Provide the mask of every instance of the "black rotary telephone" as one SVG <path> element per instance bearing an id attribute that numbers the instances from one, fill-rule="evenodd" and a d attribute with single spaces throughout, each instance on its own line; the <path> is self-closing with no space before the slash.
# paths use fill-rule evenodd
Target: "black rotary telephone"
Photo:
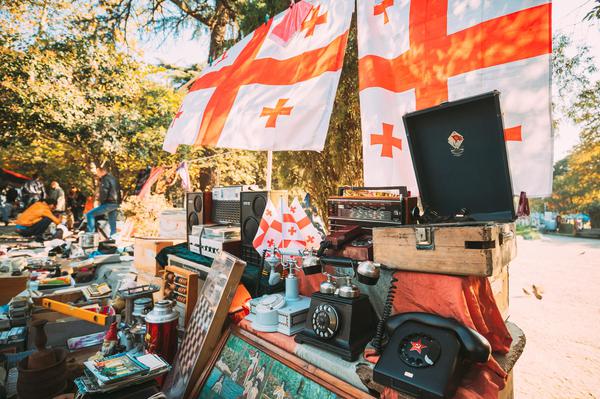
<path id="1" fill-rule="evenodd" d="M 374 381 L 388 387 L 421 398 L 447 398 L 453 395 L 463 375 L 472 363 L 484 363 L 490 358 L 491 348 L 487 339 L 477 332 L 450 318 L 445 318 L 434 314 L 414 312 L 395 315 L 386 321 L 385 326 L 389 340 L 374 370 Z"/>

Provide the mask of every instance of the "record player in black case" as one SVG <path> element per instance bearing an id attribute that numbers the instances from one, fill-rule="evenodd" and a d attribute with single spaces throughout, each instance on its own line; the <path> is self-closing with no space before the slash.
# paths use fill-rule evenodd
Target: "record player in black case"
<path id="1" fill-rule="evenodd" d="M 513 222 L 516 218 L 511 180 L 506 148 L 499 92 L 495 91 L 406 114 L 403 118 L 419 190 L 422 209 L 414 208 L 413 213 L 418 225 L 377 228 L 373 229 L 373 244 L 374 260 L 394 269 L 463 275 L 491 276 L 509 263 L 516 254 L 515 226 Z"/>

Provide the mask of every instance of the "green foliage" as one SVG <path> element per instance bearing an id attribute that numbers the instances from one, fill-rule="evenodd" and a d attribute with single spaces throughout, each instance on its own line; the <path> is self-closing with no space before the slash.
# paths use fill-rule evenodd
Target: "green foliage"
<path id="1" fill-rule="evenodd" d="M 278 187 L 285 188 L 296 188 L 309 193 L 313 196 L 315 204 L 321 212 L 321 216 L 325 214 L 326 199 L 335 193 L 338 186 L 345 185 L 362 185 L 362 147 L 358 93 L 358 64 L 357 57 L 356 24 L 354 19 L 350 30 L 348 44 L 340 81 L 330 122 L 326 143 L 323 152 L 286 152 L 276 153 L 274 159 L 274 173 Z"/>
<path id="2" fill-rule="evenodd" d="M 600 19 L 600 0 L 596 0 L 596 5 L 592 7 L 592 9 L 588 12 L 584 18 L 584 20 Z"/>
<path id="3" fill-rule="evenodd" d="M 577 213 L 582 212 L 590 214 L 594 228 L 600 225 L 600 85 L 600 81 L 592 82 L 590 78 L 597 70 L 594 59 L 590 54 L 588 46 L 577 47 L 575 54 L 571 56 L 568 52 L 571 42 L 569 38 L 563 35 L 554 38 L 553 67 L 553 78 L 558 90 L 558 95 L 559 102 L 556 107 L 560 113 L 568 118 L 580 127 L 580 144 L 565 158 L 557 162 L 554 167 L 553 194 L 549 203 L 550 209 L 563 213 Z"/>
<path id="4" fill-rule="evenodd" d="M 516 230 L 516 234 L 523 237 L 526 240 L 536 240 L 541 238 L 541 235 L 538 230 L 530 226 L 525 226 L 517 225 Z"/>
<path id="5" fill-rule="evenodd" d="M 580 145 L 567 157 L 556 164 L 555 170 L 553 194 L 550 203 L 552 209 L 564 213 L 588 213 L 591 218 L 591 226 L 596 227 L 600 226 L 600 140 L 593 143 Z"/>

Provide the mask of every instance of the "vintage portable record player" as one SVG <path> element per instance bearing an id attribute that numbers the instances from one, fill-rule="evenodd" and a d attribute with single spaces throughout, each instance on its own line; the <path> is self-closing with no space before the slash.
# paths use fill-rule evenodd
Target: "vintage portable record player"
<path id="1" fill-rule="evenodd" d="M 394 315 L 385 324 L 389 341 L 373 371 L 374 381 L 402 392 L 421 398 L 439 399 L 452 397 L 463 375 L 472 363 L 483 363 L 489 359 L 491 352 L 490 344 L 482 335 L 450 318 L 446 318 L 433 314 L 415 312 Z"/>
<path id="2" fill-rule="evenodd" d="M 326 266 L 332 266 L 352 269 L 353 275 L 332 274 L 324 272 L 328 279 L 321 284 L 319 292 L 314 293 L 311 297 L 309 309 L 304 329 L 295 336 L 295 341 L 299 343 L 307 343 L 336 354 L 349 361 L 355 361 L 375 332 L 377 317 L 367 295 L 361 293 L 357 286 L 351 282 L 355 275 L 359 282 L 370 285 L 375 285 L 379 278 L 379 266 L 370 261 L 357 262 L 353 259 L 341 257 L 321 256 L 313 256 L 309 259 L 305 259 L 305 274 L 312 262 L 312 274 Z"/>
<path id="3" fill-rule="evenodd" d="M 307 315 L 311 299 L 299 294 L 298 279 L 296 272 L 300 267 L 297 262 L 297 258 L 310 256 L 307 251 L 281 249 L 275 248 L 269 252 L 265 262 L 270 267 L 270 276 L 269 281 L 272 286 L 280 282 L 281 274 L 275 270 L 279 266 L 288 272 L 285 282 L 285 296 L 280 294 L 272 294 L 253 299 L 249 302 L 250 312 L 246 317 L 252 324 L 253 329 L 264 332 L 279 332 L 289 336 L 295 334 L 303 328 Z"/>
<path id="4" fill-rule="evenodd" d="M 494 91 L 406 114 L 403 118 L 419 191 L 422 210 L 415 208 L 413 214 L 418 224 L 373 229 L 374 249 L 374 260 L 391 268 L 428 272 L 439 272 L 441 266 L 446 274 L 490 276 L 499 271 L 516 255 L 515 223 L 516 217 L 513 200 L 513 192 L 504 135 L 504 129 L 498 91 Z"/>

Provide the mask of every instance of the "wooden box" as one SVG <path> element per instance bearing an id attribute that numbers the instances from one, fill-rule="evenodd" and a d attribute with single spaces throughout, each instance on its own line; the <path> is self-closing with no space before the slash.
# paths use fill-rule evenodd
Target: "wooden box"
<path id="1" fill-rule="evenodd" d="M 504 320 L 507 320 L 510 314 L 509 309 L 509 265 L 503 267 L 497 275 L 492 276 L 487 279 L 489 279 L 493 295 L 499 310 Z"/>
<path id="2" fill-rule="evenodd" d="M 30 277 L 29 272 L 24 271 L 22 275 L 18 276 L 11 276 L 10 273 L 0 273 L 0 304 L 5 304 L 9 303 L 12 298 L 16 296 L 27 288 L 27 283 Z"/>
<path id="3" fill-rule="evenodd" d="M 374 261 L 391 268 L 403 270 L 458 275 L 494 276 L 516 256 L 515 223 L 476 223 L 470 224 L 458 223 L 450 224 L 409 225 L 400 227 L 373 228 Z"/>
<path id="4" fill-rule="evenodd" d="M 180 313 L 180 319 L 179 326 L 184 327 L 186 326 L 191 316 L 191 314 L 196 304 L 199 292 L 199 274 L 176 266 L 168 266 L 165 267 L 165 272 L 163 278 L 163 292 L 165 298 L 174 300 L 176 304 L 176 308 Z"/>
<path id="5" fill-rule="evenodd" d="M 155 276 L 159 276 L 159 272 L 163 270 L 156 261 L 155 257 L 163 248 L 171 246 L 177 243 L 173 239 L 151 238 L 135 238 L 134 247 L 134 258 L 133 265 L 138 272 L 150 274 Z"/>

